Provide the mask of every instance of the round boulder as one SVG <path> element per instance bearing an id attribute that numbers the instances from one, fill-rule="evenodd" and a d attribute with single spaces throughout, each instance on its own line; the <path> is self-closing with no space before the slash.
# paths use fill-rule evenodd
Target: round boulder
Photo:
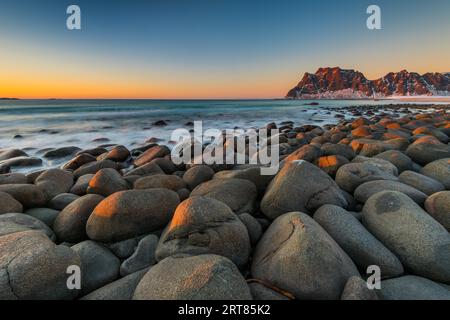
<path id="1" fill-rule="evenodd" d="M 158 174 L 144 177 L 137 180 L 134 184 L 134 189 L 145 189 L 164 188 L 169 189 L 175 191 L 182 189 L 186 187 L 185 182 L 179 176 L 173 175 Z"/>
<path id="2" fill-rule="evenodd" d="M 172 220 L 161 236 L 156 253 L 157 260 L 162 260 L 166 257 L 182 253 L 186 254 L 196 255 L 212 253 L 227 257 L 239 267 L 243 267 L 246 263 L 248 259 L 250 251 L 250 240 L 246 227 L 227 205 L 217 200 L 203 197 L 191 197 L 180 204 L 175 212 Z"/>
<path id="3" fill-rule="evenodd" d="M 425 207 L 426 211 L 440 223 L 450 232 L 450 191 L 443 191 L 434 194 L 427 198 L 425 202 Z"/>
<path id="4" fill-rule="evenodd" d="M 446 283 L 450 283 L 450 235 L 448 231 L 420 207 L 410 198 L 403 193 L 392 191 L 384 191 L 376 194 L 368 199 L 363 209 L 363 223 L 368 230 L 399 258 L 404 266 L 415 274 Z"/>
<path id="5" fill-rule="evenodd" d="M 351 276 L 359 275 L 357 268 L 347 255 L 319 224 L 306 214 L 298 212 L 283 214 L 272 223 L 259 242 L 255 251 L 251 271 L 254 278 L 261 280 L 293 294 L 298 299 L 339 299 L 347 281 Z"/>
<path id="6" fill-rule="evenodd" d="M 416 189 L 410 186 L 397 181 L 381 180 L 376 181 L 370 181 L 362 184 L 355 190 L 354 195 L 355 199 L 361 203 L 365 203 L 371 196 L 379 192 L 384 191 L 395 191 L 403 193 L 407 195 L 419 205 L 423 205 L 423 204 L 427 197 L 427 195 Z"/>
<path id="7" fill-rule="evenodd" d="M 179 198 L 176 192 L 166 189 L 150 189 L 148 190 L 132 190 L 115 193 L 102 201 L 94 210 L 88 220 L 86 230 L 90 239 L 102 242 L 114 242 L 127 239 L 161 229 L 170 221 L 179 203 Z"/>
<path id="8" fill-rule="evenodd" d="M 109 168 L 99 170 L 90 181 L 87 189 L 87 193 L 92 194 L 97 194 L 106 197 L 117 192 L 124 191 L 129 189 L 129 185 L 119 173 L 115 169 Z"/>
<path id="9" fill-rule="evenodd" d="M 165 259 L 150 269 L 145 275 L 139 283 L 134 293 L 133 299 L 138 300 L 252 300 L 249 288 L 246 282 L 235 265 L 227 258 L 215 255 L 201 255 L 199 256 L 184 256 L 170 257 Z"/>

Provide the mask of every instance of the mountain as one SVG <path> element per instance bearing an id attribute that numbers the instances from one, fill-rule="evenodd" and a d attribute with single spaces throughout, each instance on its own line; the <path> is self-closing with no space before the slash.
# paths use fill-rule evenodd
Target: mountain
<path id="1" fill-rule="evenodd" d="M 377 80 L 369 80 L 360 72 L 353 70 L 347 70 L 337 67 L 331 68 L 328 67 L 324 68 L 319 68 L 315 74 L 305 73 L 299 84 L 288 92 L 286 98 L 295 99 L 344 99 L 381 98 L 393 96 L 450 96 L 450 73 L 427 73 L 423 75 L 416 73 L 403 70 L 397 73 L 392 72 Z"/>

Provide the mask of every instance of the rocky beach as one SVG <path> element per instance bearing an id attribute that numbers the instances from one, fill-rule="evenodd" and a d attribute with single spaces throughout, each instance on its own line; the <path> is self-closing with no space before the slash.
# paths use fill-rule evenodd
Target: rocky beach
<path id="1" fill-rule="evenodd" d="M 274 176 L 261 175 L 260 165 L 176 164 L 171 159 L 172 142 L 166 137 L 154 136 L 127 144 L 125 134 L 119 142 L 100 137 L 87 148 L 83 145 L 58 143 L 58 132 L 46 127 L 37 133 L 45 137 L 47 146 L 38 150 L 14 146 L 14 140 L 19 145 L 27 133 L 15 132 L 12 144 L 0 150 L 0 300 L 133 300 L 407 300 L 450 299 L 450 104 L 372 104 L 368 106 L 317 106 L 301 109 L 290 109 L 287 115 L 275 117 L 258 128 L 277 129 L 276 140 L 279 145 L 280 169 Z M 379 267 L 381 283 L 379 289 L 368 289 L 371 266 Z M 81 270 L 81 283 L 78 289 L 69 287 L 72 266 Z M 153 121 L 149 126 L 161 130 L 171 124 L 164 117 Z M 192 119 L 181 116 L 184 127 L 190 128 Z M 288 119 L 292 115 L 307 114 L 306 118 Z"/>

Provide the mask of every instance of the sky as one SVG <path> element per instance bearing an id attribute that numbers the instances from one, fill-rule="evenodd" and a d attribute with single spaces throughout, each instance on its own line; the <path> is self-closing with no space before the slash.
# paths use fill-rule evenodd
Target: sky
<path id="1" fill-rule="evenodd" d="M 37 98 L 115 98 L 186 99 L 281 98 L 298 83 L 305 72 L 315 72 L 319 67 L 334 66 L 360 70 L 370 79 L 376 79 L 391 71 L 409 70 L 421 73 L 430 72 L 450 72 L 450 0 L 329 0 L 271 0 L 97 0 L 0 0 L 0 97 Z M 66 9 L 71 3 L 81 7 L 82 29 L 69 31 L 66 27 Z M 381 7 L 382 30 L 370 30 L 366 27 L 367 7 L 373 3 Z"/>

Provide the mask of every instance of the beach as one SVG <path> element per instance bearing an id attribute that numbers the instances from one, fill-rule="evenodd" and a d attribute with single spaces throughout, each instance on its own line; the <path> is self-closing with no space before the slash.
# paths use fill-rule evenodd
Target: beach
<path id="1" fill-rule="evenodd" d="M 154 109 L 121 102 L 122 108 L 110 102 L 102 102 L 93 110 L 78 106 L 76 101 L 68 110 L 60 101 L 37 107 L 30 102 L 2 108 L 2 148 L 0 152 L 0 234 L 1 268 L 6 268 L 0 299 L 169 300 L 189 299 L 288 300 L 308 300 L 449 299 L 450 269 L 450 226 L 448 206 L 450 200 L 450 108 L 445 104 L 351 101 L 261 101 L 165 102 L 155 104 L 179 106 Z M 190 162 L 178 164 L 173 156 L 170 132 L 180 127 L 192 133 L 194 121 L 202 119 L 208 129 L 216 126 L 220 130 L 238 128 L 270 133 L 265 141 L 258 140 L 257 160 L 263 153 L 280 161 L 275 173 L 264 174 L 262 162 L 238 164 L 194 162 L 195 155 L 189 156 Z M 220 134 L 226 139 L 216 147 L 240 153 L 232 141 L 239 137 Z M 248 149 L 252 141 L 244 131 L 243 158 L 249 160 Z M 198 141 L 189 139 L 183 153 L 194 149 Z M 203 143 L 199 150 L 208 150 L 208 143 Z M 22 116 L 24 107 L 31 111 Z"/>

